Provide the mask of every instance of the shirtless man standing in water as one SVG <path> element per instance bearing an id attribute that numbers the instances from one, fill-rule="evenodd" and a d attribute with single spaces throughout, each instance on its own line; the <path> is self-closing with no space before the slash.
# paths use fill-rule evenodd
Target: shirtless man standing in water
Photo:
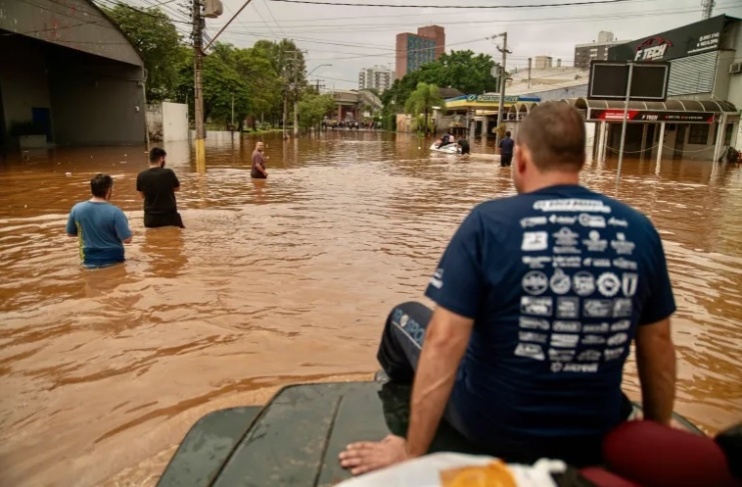
<path id="1" fill-rule="evenodd" d="M 253 178 L 266 179 L 268 174 L 266 170 L 265 161 L 266 157 L 265 157 L 263 152 L 264 148 L 264 142 L 257 142 L 256 147 L 252 155 L 252 160 L 251 177 Z"/>

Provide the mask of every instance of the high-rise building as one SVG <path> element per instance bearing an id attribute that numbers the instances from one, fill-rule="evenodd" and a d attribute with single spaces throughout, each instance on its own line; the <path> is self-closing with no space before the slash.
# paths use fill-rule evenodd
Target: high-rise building
<path id="1" fill-rule="evenodd" d="M 377 65 L 371 68 L 364 68 L 359 71 L 358 82 L 359 89 L 376 89 L 380 93 L 390 88 L 393 80 L 392 72 L 389 68 Z"/>
<path id="2" fill-rule="evenodd" d="M 402 78 L 405 74 L 419 69 L 422 65 L 437 60 L 445 51 L 445 31 L 443 27 L 434 25 L 418 28 L 417 34 L 409 33 L 401 33 L 396 36 L 396 66 L 395 73 L 397 79 Z"/>
<path id="3" fill-rule="evenodd" d="M 623 40 L 617 40 L 612 32 L 604 31 L 600 31 L 598 35 L 598 40 L 590 43 L 576 45 L 574 53 L 574 66 L 578 68 L 588 69 L 592 60 L 607 60 L 608 56 L 608 49 L 613 46 L 628 42 Z"/>

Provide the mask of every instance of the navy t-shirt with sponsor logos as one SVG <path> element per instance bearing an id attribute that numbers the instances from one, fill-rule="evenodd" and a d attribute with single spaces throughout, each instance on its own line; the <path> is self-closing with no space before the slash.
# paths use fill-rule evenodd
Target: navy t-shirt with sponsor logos
<path id="1" fill-rule="evenodd" d="M 467 216 L 449 244 L 425 294 L 443 308 L 475 320 L 473 333 L 451 398 L 469 437 L 486 444 L 494 438 L 522 441 L 601 436 L 622 420 L 621 372 L 637 327 L 662 320 L 674 312 L 675 305 L 660 237 L 649 220 L 639 212 L 615 200 L 577 185 L 563 185 L 480 204 Z"/>

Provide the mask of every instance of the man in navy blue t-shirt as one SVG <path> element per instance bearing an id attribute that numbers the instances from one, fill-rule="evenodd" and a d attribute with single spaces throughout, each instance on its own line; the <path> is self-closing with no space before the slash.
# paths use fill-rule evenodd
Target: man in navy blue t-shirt
<path id="1" fill-rule="evenodd" d="M 71 209 L 66 228 L 66 233 L 71 237 L 77 237 L 79 244 L 79 253 L 83 266 L 90 268 L 98 268 L 110 266 L 124 261 L 124 244 L 132 242 L 132 234 L 123 211 L 109 202 L 113 189 L 113 180 L 109 174 L 98 174 L 92 178 L 90 183 L 92 196 L 90 200 L 78 203 Z"/>
<path id="2" fill-rule="evenodd" d="M 350 444 L 340 456 L 341 464 L 356 475 L 426 453 L 442 417 L 484 452 L 512 461 L 527 462 L 543 457 L 560 458 L 578 466 L 599 462 L 603 436 L 627 418 L 632 407 L 621 391 L 622 372 L 632 339 L 635 343 L 645 419 L 669 425 L 675 392 L 675 351 L 670 336 L 670 315 L 676 310 L 660 236 L 645 216 L 624 204 L 578 185 L 585 158 L 585 133 L 583 117 L 567 103 L 555 102 L 538 105 L 521 124 L 513 166 L 513 180 L 519 195 L 481 203 L 471 211 L 452 238 L 425 293 L 438 305 L 434 312 L 419 303 L 406 303 L 395 308 L 388 318 L 377 357 L 392 381 L 414 381 L 408 439 L 390 435 L 382 441 Z"/>
<path id="3" fill-rule="evenodd" d="M 511 137 L 511 132 L 506 130 L 505 137 L 499 142 L 501 167 L 509 166 L 511 165 L 514 151 L 515 142 Z"/>

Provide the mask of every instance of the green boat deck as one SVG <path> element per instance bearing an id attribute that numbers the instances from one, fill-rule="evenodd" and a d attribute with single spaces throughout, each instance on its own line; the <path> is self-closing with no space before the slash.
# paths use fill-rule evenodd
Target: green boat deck
<path id="1" fill-rule="evenodd" d="M 408 386 L 370 382 L 295 385 L 284 388 L 264 407 L 242 407 L 216 411 L 201 418 L 189 431 L 158 483 L 158 487 L 218 487 L 283 485 L 300 486 L 331 486 L 350 476 L 339 464 L 337 456 L 347 444 L 355 441 L 380 439 L 390 433 L 401 435 L 406 433 L 410 390 Z M 430 451 L 451 451 L 479 453 L 459 434 L 443 422 Z"/>

